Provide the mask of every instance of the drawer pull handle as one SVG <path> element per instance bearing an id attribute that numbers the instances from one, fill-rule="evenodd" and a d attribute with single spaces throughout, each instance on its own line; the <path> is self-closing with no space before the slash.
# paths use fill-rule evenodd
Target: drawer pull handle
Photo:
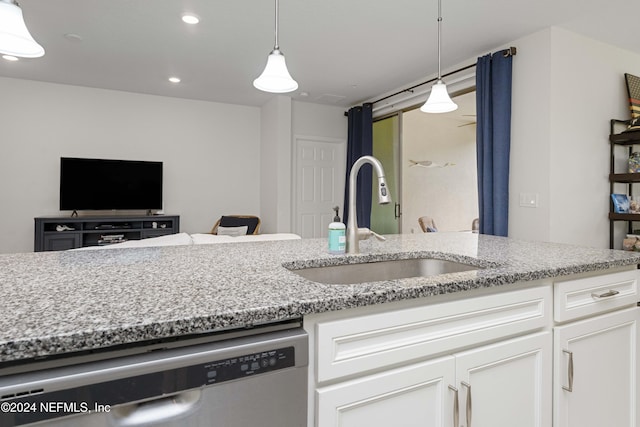
<path id="1" fill-rule="evenodd" d="M 462 381 L 461 385 L 467 388 L 466 410 L 466 420 L 467 426 L 465 427 L 471 427 L 472 413 L 471 389 L 471 385 L 466 382 Z"/>
<path id="2" fill-rule="evenodd" d="M 619 294 L 620 292 L 616 290 L 610 290 L 601 294 L 593 293 L 592 292 L 591 296 L 596 299 L 606 298 L 614 296 Z"/>
<path id="3" fill-rule="evenodd" d="M 453 425 L 454 427 L 458 427 L 459 425 L 459 408 L 458 395 L 459 393 L 457 388 L 449 384 L 448 388 L 454 392 L 453 416 Z"/>
<path id="4" fill-rule="evenodd" d="M 562 386 L 562 390 L 563 389 L 569 392 L 573 392 L 574 369 L 573 354 L 573 352 L 566 350 L 563 349 L 562 352 L 568 354 L 569 358 L 568 365 L 568 380 L 569 384 L 567 388 L 567 386 Z"/>

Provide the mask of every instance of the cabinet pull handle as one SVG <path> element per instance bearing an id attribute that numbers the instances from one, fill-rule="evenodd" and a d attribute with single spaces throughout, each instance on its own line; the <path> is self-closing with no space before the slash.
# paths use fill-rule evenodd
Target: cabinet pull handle
<path id="1" fill-rule="evenodd" d="M 454 392 L 453 416 L 453 426 L 455 427 L 459 427 L 459 408 L 458 395 L 459 393 L 457 388 L 449 384 L 448 388 Z"/>
<path id="2" fill-rule="evenodd" d="M 601 294 L 592 293 L 591 296 L 596 299 L 611 297 L 619 294 L 620 292 L 616 290 L 608 290 L 608 291 Z"/>
<path id="3" fill-rule="evenodd" d="M 466 406 L 466 423 L 467 423 L 466 427 L 471 427 L 472 415 L 472 411 L 471 390 L 471 385 L 463 381 L 461 382 L 462 386 L 463 386 L 467 388 Z"/>
<path id="4" fill-rule="evenodd" d="M 568 380 L 569 384 L 567 388 L 567 386 L 562 386 L 563 389 L 569 392 L 573 392 L 574 367 L 573 354 L 573 352 L 566 350 L 562 349 L 563 353 L 565 353 L 569 356 L 568 365 Z"/>

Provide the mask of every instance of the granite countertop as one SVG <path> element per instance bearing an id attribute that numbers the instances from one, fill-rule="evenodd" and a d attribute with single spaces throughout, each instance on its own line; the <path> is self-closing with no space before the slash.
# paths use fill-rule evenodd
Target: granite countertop
<path id="1" fill-rule="evenodd" d="M 633 253 L 546 243 L 538 243 L 467 233 L 428 233 L 388 236 L 387 242 L 365 241 L 360 243 L 361 255 L 328 255 L 326 239 L 315 239 L 84 251 L 48 252 L 0 255 L 0 362 L 17 361 L 162 338 L 202 333 L 296 318 L 309 314 L 488 287 L 597 270 L 640 263 L 640 253 Z M 294 268 L 419 257 L 434 257 L 473 264 L 484 268 L 478 270 L 437 276 L 347 285 L 320 284 L 306 280 L 284 267 Z"/>

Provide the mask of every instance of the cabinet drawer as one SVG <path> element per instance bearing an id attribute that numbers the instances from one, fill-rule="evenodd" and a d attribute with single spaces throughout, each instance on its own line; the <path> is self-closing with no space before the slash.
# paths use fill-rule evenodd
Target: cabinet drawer
<path id="1" fill-rule="evenodd" d="M 73 232 L 58 232 L 54 233 L 44 234 L 44 251 L 57 251 L 73 249 L 82 246 L 81 241 L 81 234 Z"/>
<path id="2" fill-rule="evenodd" d="M 590 316 L 635 304 L 638 300 L 638 270 L 625 271 L 578 279 L 563 281 L 555 281 L 554 286 L 554 318 L 558 323 Z"/>
<path id="3" fill-rule="evenodd" d="M 424 306 L 396 310 L 333 321 L 317 322 L 316 327 L 317 371 L 318 382 L 373 371 L 395 365 L 451 352 L 461 348 L 523 333 L 547 326 L 551 320 L 551 285 L 539 287 Z"/>

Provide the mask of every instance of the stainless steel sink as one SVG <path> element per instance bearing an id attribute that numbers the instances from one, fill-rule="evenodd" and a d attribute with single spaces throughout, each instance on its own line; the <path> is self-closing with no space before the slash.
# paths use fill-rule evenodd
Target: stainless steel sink
<path id="1" fill-rule="evenodd" d="M 425 277 L 443 274 L 477 270 L 481 267 L 452 261 L 427 258 L 422 259 L 413 259 L 395 260 L 331 266 L 304 268 L 291 271 L 311 281 L 327 284 L 353 284 L 417 277 Z"/>

